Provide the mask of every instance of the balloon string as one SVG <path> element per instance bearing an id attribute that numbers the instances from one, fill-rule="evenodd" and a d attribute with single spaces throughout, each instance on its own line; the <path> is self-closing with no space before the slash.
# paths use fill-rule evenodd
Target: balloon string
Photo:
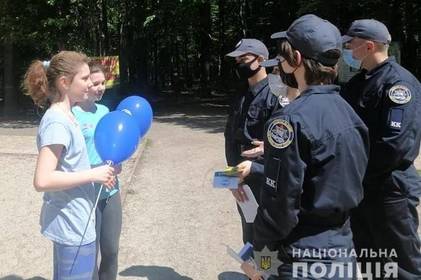
<path id="1" fill-rule="evenodd" d="M 70 276 L 72 275 L 73 269 L 82 245 L 87 229 L 92 217 L 92 214 L 96 212 L 94 211 L 97 207 L 101 193 L 103 188 L 103 184 L 101 184 L 98 194 L 96 198 L 96 201 L 94 205 L 91 209 L 89 217 L 82 236 L 81 240 L 76 253 L 75 257 L 73 261 L 69 275 Z M 108 160 L 106 162 L 108 166 L 111 166 L 113 164 L 112 161 Z M 94 185 L 93 181 L 92 184 L 93 185 Z"/>

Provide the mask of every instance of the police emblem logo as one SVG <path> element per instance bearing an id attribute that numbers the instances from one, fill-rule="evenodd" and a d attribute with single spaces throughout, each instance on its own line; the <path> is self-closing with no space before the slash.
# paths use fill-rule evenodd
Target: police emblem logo
<path id="1" fill-rule="evenodd" d="M 260 268 L 263 270 L 269 270 L 271 267 L 271 256 L 261 256 L 260 259 Z"/>
<path id="2" fill-rule="evenodd" d="M 396 85 L 389 89 L 388 95 L 391 101 L 397 104 L 404 104 L 408 103 L 411 99 L 411 92 L 406 86 L 400 85 Z"/>
<path id="3" fill-rule="evenodd" d="M 258 271 L 262 272 L 265 277 L 266 275 L 265 279 L 269 278 L 271 275 L 275 276 L 279 276 L 278 272 L 278 268 L 283 264 L 278 258 L 278 251 L 272 251 L 270 250 L 265 246 L 262 251 L 254 251 L 254 262 Z"/>
<path id="4" fill-rule="evenodd" d="M 292 143 L 294 136 L 293 128 L 292 127 L 290 123 L 286 121 L 281 119 L 278 119 L 271 122 L 268 128 L 267 135 L 268 140 L 270 144 L 274 147 L 278 149 L 282 149 L 287 147 Z"/>

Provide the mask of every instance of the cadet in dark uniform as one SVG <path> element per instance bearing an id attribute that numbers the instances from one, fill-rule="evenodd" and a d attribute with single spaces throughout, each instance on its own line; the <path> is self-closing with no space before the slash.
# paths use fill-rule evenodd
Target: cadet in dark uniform
<path id="1" fill-rule="evenodd" d="M 296 84 L 293 84 L 294 88 L 286 85 L 282 78 L 286 78 L 286 76 L 281 77 L 280 75 L 279 64 L 281 57 L 275 57 L 275 58 L 263 61 L 259 65 L 266 68 L 272 68 L 272 73 L 268 74 L 268 78 L 269 84 L 270 89 L 273 94 L 278 97 L 278 104 L 274 107 L 274 112 L 286 106 L 296 98 L 300 95 Z M 264 174 L 264 159 L 262 159 L 264 152 L 263 141 L 256 141 L 252 144 L 256 145 L 256 147 L 242 152 L 242 156 L 249 159 L 249 160 L 244 161 L 237 165 L 239 173 L 239 176 L 242 180 L 251 174 L 259 173 L 262 177 Z M 253 165 L 253 170 L 250 169 Z"/>
<path id="2" fill-rule="evenodd" d="M 256 140 L 263 141 L 263 135 L 264 125 L 269 118 L 277 102 L 277 97 L 270 92 L 267 76 L 265 69 L 258 64 L 268 58 L 268 51 L 265 45 L 261 41 L 254 39 L 242 39 L 237 45 L 235 50 L 226 56 L 235 57 L 238 73 L 241 79 L 248 82 L 249 87 L 247 91 L 242 92 L 237 96 L 232 104 L 225 131 L 225 151 L 227 164 L 230 166 L 235 166 L 244 160 L 241 156 L 241 152 L 254 147 L 252 142 Z M 256 175 L 248 178 L 245 183 L 249 185 L 257 200 L 260 195 L 260 190 L 263 184 L 263 176 Z M 252 224 L 247 224 L 239 207 L 242 222 L 243 236 L 244 243 L 253 241 L 253 236 Z M 238 199 L 243 193 L 242 186 L 237 190 L 233 191 L 234 196 Z"/>
<path id="3" fill-rule="evenodd" d="M 301 95 L 281 110 L 276 111 L 265 126 L 264 151 L 264 164 L 265 184 L 262 190 L 261 201 L 254 225 L 255 233 L 254 247 L 256 251 L 262 250 L 265 245 L 272 251 L 277 250 L 279 259 L 283 264 L 278 269 L 279 279 L 354 279 L 355 272 L 350 274 L 348 270 L 354 266 L 354 260 L 347 254 L 353 247 L 349 218 L 349 211 L 358 205 L 363 196 L 362 182 L 368 159 L 368 134 L 367 127 L 347 103 L 339 94 L 339 87 L 332 84 L 336 77 L 336 66 L 341 54 L 342 41 L 338 29 L 329 22 L 314 15 L 305 15 L 294 21 L 287 31 L 275 33 L 271 37 L 279 39 L 278 52 L 283 59 L 280 60 L 281 75 L 288 76 L 288 86 L 297 85 Z M 306 265 L 306 269 L 300 270 L 298 266 Z"/>
<path id="4" fill-rule="evenodd" d="M 418 80 L 408 71 L 396 63 L 395 59 L 387 54 L 391 37 L 388 30 L 384 24 L 373 19 L 355 20 L 343 38 L 346 46 L 344 58 L 349 65 L 356 67 L 361 66 L 361 71 L 346 84 L 341 94 L 351 105 L 369 128 L 370 140 L 370 152 L 368 168 L 364 181 L 365 198 L 359 207 L 353 213 L 351 218 L 355 244 L 360 254 L 364 255 L 361 249 L 373 249 L 379 256 L 379 251 L 383 251 L 382 258 L 360 258 L 363 263 L 370 261 L 373 274 L 376 272 L 373 263 L 377 261 L 388 262 L 397 262 L 399 267 L 398 279 L 421 279 L 421 264 L 420 241 L 417 234 L 418 224 L 418 216 L 416 208 L 421 189 L 420 180 L 413 163 L 419 152 L 421 133 L 421 86 Z M 363 271 L 366 265 L 362 264 Z"/>

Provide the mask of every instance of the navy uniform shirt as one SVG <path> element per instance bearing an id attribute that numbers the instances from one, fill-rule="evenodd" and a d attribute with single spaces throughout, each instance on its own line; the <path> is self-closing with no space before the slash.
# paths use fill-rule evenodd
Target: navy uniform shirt
<path id="1" fill-rule="evenodd" d="M 341 94 L 351 105 L 369 128 L 370 138 L 370 152 L 369 163 L 364 183 L 367 198 L 380 192 L 388 192 L 396 188 L 401 189 L 404 193 L 419 197 L 421 188 L 418 176 L 413 163 L 419 152 L 421 133 L 421 86 L 418 80 L 409 72 L 398 64 L 392 56 L 370 71 L 363 70 L 355 76 L 343 87 Z"/>
<path id="2" fill-rule="evenodd" d="M 278 102 L 277 97 L 271 93 L 268 83 L 268 79 L 264 78 L 255 85 L 250 87 L 248 91 L 236 96 L 231 108 L 228 118 L 224 135 L 225 135 L 225 151 L 227 164 L 230 166 L 235 166 L 244 160 L 241 156 L 241 151 L 256 147 L 250 143 L 255 140 L 263 141 L 264 125 L 269 118 Z"/>
<path id="3" fill-rule="evenodd" d="M 362 180 L 367 166 L 368 156 L 368 129 L 359 117 L 339 94 L 339 87 L 334 85 L 311 86 L 302 92 L 300 96 L 283 109 L 276 112 L 266 124 L 264 141 L 265 159 L 265 184 L 262 191 L 261 202 L 255 222 L 256 244 L 275 244 L 279 242 L 283 242 L 294 234 L 294 229 L 309 223 L 318 226 L 335 227 L 343 224 L 348 217 L 347 212 L 358 205 L 363 196 Z"/>

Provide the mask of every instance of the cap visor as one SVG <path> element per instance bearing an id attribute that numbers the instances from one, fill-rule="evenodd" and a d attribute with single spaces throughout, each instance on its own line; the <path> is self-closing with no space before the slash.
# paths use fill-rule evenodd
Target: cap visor
<path id="1" fill-rule="evenodd" d="M 342 43 L 346 43 L 352 40 L 354 38 L 352 37 L 347 35 L 343 35 L 342 38 Z"/>
<path id="2" fill-rule="evenodd" d="M 278 66 L 279 60 L 275 58 L 273 59 L 271 59 L 263 61 L 260 64 L 260 66 L 265 67 L 271 67 Z"/>
<path id="3" fill-rule="evenodd" d="M 241 51 L 235 50 L 227 54 L 226 55 L 226 56 L 235 57 L 236 57 L 246 54 L 246 52 L 245 51 Z"/>
<path id="4" fill-rule="evenodd" d="M 288 38 L 287 37 L 286 31 L 282 31 L 282 32 L 273 33 L 271 36 L 271 39 Z"/>

